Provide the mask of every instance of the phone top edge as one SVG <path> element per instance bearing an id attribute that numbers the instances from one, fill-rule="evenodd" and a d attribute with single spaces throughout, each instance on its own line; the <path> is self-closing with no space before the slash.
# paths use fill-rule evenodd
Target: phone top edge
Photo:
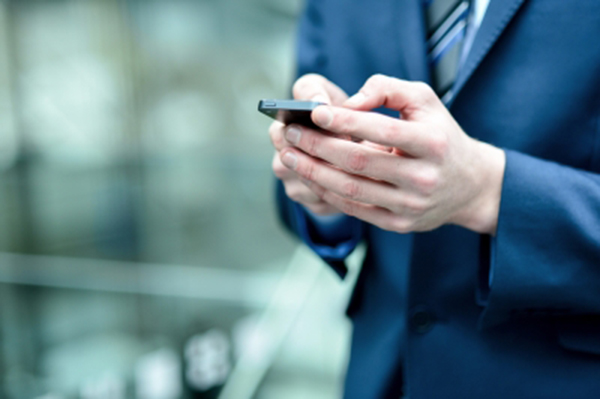
<path id="1" fill-rule="evenodd" d="M 315 108 L 320 105 L 325 105 L 324 103 L 311 101 L 285 100 L 271 99 L 264 99 L 259 101 L 258 109 L 273 109 L 294 110 L 298 110 L 302 111 L 311 110 Z"/>

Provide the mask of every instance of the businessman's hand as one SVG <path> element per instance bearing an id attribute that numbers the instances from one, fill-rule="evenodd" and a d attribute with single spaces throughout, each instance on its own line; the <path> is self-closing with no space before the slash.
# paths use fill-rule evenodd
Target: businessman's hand
<path id="1" fill-rule="evenodd" d="M 321 199 L 314 191 L 321 192 L 322 190 L 317 183 L 311 183 L 310 189 L 298 174 L 283 165 L 281 161 L 281 152 L 291 145 L 284 138 L 285 125 L 276 121 L 271 124 L 269 131 L 271 139 L 276 151 L 272 164 L 273 172 L 283 182 L 287 196 L 304 206 L 314 213 L 323 215 L 341 212 L 336 207 Z M 298 79 L 293 88 L 294 99 L 309 100 L 340 106 L 349 97 L 338 87 L 320 75 L 310 74 Z M 298 129 L 297 125 L 290 127 Z M 313 131 L 312 134 L 322 134 Z"/>
<path id="2" fill-rule="evenodd" d="M 385 229 L 399 232 L 428 231 L 445 224 L 456 224 L 481 233 L 495 234 L 498 216 L 502 182 L 505 165 L 505 156 L 502 150 L 470 138 L 460 127 L 429 86 L 378 75 L 369 79 L 358 94 L 346 101 L 342 107 L 330 106 L 317 107 L 312 115 L 314 122 L 324 130 L 375 143 L 394 150 L 387 152 L 359 143 L 320 134 L 302 127 L 300 135 L 287 129 L 286 140 L 294 147 L 285 147 L 280 153 L 283 164 L 310 184 L 311 189 L 324 201 L 346 213 Z M 402 116 L 402 120 L 367 111 L 381 106 L 398 110 Z"/>

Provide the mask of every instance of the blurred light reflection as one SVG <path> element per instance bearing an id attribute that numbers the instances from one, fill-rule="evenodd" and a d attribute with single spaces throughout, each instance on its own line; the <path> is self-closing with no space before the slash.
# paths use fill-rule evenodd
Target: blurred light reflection
<path id="1" fill-rule="evenodd" d="M 50 399 L 301 398 L 338 398 L 347 354 L 348 323 L 342 314 L 353 279 L 342 283 L 283 231 L 276 219 L 272 201 L 273 178 L 270 167 L 273 152 L 267 133 L 269 121 L 255 110 L 258 98 L 287 96 L 293 75 L 293 48 L 296 19 L 303 2 L 297 0 L 6 0 L 0 2 L 0 347 L 0 397 Z"/>

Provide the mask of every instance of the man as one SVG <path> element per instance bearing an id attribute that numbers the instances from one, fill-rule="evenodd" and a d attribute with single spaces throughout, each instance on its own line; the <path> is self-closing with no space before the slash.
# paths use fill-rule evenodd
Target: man
<path id="1" fill-rule="evenodd" d="M 277 151 L 273 167 L 282 184 L 278 185 L 278 205 L 283 221 L 342 277 L 345 273 L 344 259 L 362 239 L 369 248 L 347 312 L 355 327 L 345 387 L 346 398 L 520 398 L 600 398 L 600 95 L 600 3 L 596 0 L 491 0 L 472 3 L 440 0 L 375 0 L 369 1 L 309 0 L 300 28 L 298 58 L 300 78 L 294 86 L 294 98 L 326 102 L 311 114 L 320 131 L 274 123 L 269 131 Z"/>

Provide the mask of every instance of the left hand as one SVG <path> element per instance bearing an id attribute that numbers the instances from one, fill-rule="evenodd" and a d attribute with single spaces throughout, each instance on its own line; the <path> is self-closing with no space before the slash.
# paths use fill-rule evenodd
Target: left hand
<path id="1" fill-rule="evenodd" d="M 346 213 L 385 229 L 402 233 L 432 230 L 444 224 L 456 224 L 480 233 L 495 235 L 506 156 L 502 150 L 471 138 L 463 131 L 430 87 L 423 83 L 410 82 L 377 75 L 370 78 L 357 94 L 345 102 L 343 107 L 321 106 L 313 111 L 312 119 L 322 129 L 336 134 L 345 135 L 394 149 L 386 152 L 359 142 L 343 140 L 297 126 L 302 134 L 286 136 L 293 146 L 284 150 L 281 158 L 284 164 L 318 188 L 318 194 L 323 200 Z M 403 119 L 391 117 L 368 111 L 382 106 L 399 111 Z"/>

